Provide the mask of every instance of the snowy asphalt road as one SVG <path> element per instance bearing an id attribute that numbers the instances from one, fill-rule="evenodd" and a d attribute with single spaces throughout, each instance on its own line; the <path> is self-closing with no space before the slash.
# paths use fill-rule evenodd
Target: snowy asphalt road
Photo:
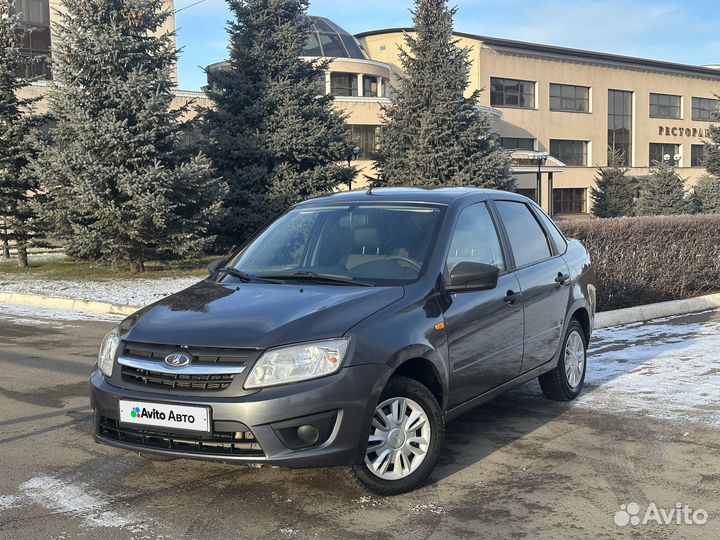
<path id="1" fill-rule="evenodd" d="M 48 310 L 0 305 L 0 538 L 430 538 L 464 537 L 599 538 L 720 538 L 720 357 L 720 312 L 711 312 L 598 332 L 593 345 L 586 392 L 570 405 L 544 400 L 536 383 L 527 384 L 449 424 L 447 445 L 441 464 L 424 489 L 391 499 L 369 496 L 348 483 L 340 470 L 249 469 L 187 461 L 150 463 L 134 455 L 92 443 L 86 377 L 93 364 L 96 346 L 113 321 Z M 705 525 L 615 525 L 613 515 L 629 502 L 672 509 L 677 502 L 708 511 L 710 517 Z"/>

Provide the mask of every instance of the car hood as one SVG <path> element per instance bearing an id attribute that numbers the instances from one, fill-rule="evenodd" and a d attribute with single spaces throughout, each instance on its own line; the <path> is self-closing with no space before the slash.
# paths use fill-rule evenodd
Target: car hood
<path id="1" fill-rule="evenodd" d="M 141 310 L 124 321 L 122 326 L 125 340 L 158 344 L 239 348 L 266 348 L 286 344 L 341 336 L 359 322 L 404 296 L 404 287 L 368 287 L 303 284 L 281 284 L 247 283 L 229 285 L 204 281 Z"/>

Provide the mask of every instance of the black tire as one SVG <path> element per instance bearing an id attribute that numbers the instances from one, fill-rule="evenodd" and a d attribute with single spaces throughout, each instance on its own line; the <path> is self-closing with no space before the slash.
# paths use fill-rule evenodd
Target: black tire
<path id="1" fill-rule="evenodd" d="M 430 430 L 430 440 L 423 460 L 418 467 L 404 478 L 389 480 L 381 478 L 372 472 L 365 461 L 351 468 L 352 475 L 362 488 L 378 495 L 387 496 L 396 495 L 417 489 L 428 476 L 436 466 L 444 441 L 445 432 L 444 417 L 438 401 L 429 389 L 417 381 L 400 375 L 394 375 L 389 381 L 381 396 L 378 405 L 391 398 L 409 398 L 421 407 L 427 417 Z M 369 443 L 364 442 L 364 450 Z"/>
<path id="2" fill-rule="evenodd" d="M 555 369 L 540 376 L 539 381 L 542 390 L 545 396 L 550 399 L 560 401 L 570 401 L 575 399 L 580 393 L 583 387 L 587 368 L 587 339 L 583 327 L 576 319 L 572 319 L 569 324 L 563 339 L 559 361 Z M 577 333 L 582 341 L 583 358 L 582 367 L 582 374 L 578 383 L 574 386 L 571 385 L 566 374 L 566 351 L 570 337 Z"/>

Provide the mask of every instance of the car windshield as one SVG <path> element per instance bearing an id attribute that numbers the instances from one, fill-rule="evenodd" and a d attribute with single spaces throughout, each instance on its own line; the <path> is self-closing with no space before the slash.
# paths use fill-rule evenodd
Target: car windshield
<path id="1" fill-rule="evenodd" d="M 349 283 L 383 285 L 405 284 L 417 280 L 422 274 L 428 261 L 443 211 L 442 207 L 408 204 L 383 205 L 379 204 L 356 205 L 306 206 L 293 209 L 275 221 L 228 262 L 227 266 L 257 278 L 276 278 L 282 280 L 302 279 L 331 284 Z"/>

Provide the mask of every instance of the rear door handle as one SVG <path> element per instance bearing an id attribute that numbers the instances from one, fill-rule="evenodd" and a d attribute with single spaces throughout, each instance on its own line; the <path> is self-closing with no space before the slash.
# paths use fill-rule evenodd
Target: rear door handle
<path id="1" fill-rule="evenodd" d="M 502 300 L 511 306 L 515 306 L 522 297 L 522 292 L 516 292 L 509 290 L 506 295 Z"/>
<path id="2" fill-rule="evenodd" d="M 563 285 L 570 280 L 570 275 L 568 274 L 564 274 L 560 272 L 556 278 L 555 277 L 555 282 L 560 285 Z"/>

